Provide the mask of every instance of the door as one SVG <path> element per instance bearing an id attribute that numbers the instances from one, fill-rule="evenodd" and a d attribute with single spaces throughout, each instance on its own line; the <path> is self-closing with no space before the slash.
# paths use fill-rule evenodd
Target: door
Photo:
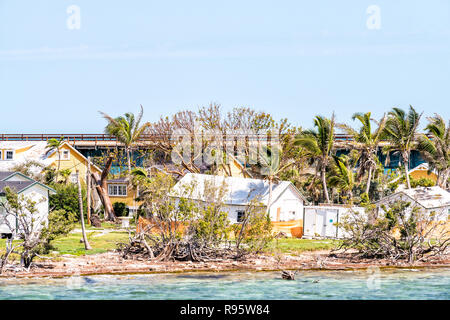
<path id="1" fill-rule="evenodd" d="M 315 232 L 317 235 L 321 237 L 325 237 L 326 235 L 326 219 L 327 211 L 323 209 L 317 209 L 316 220 L 316 228 Z"/>
<path id="2" fill-rule="evenodd" d="M 309 237 L 313 237 L 315 235 L 316 215 L 316 210 L 312 208 L 306 208 L 305 206 L 304 225 L 304 235 Z"/>
<path id="3" fill-rule="evenodd" d="M 333 225 L 337 222 L 337 217 L 338 213 L 337 210 L 327 210 L 326 214 L 325 227 L 325 237 L 330 237 L 334 238 L 337 237 L 337 226 Z"/>

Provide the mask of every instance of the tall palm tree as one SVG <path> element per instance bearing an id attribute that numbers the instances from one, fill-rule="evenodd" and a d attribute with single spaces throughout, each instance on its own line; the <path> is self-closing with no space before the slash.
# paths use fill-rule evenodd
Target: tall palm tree
<path id="1" fill-rule="evenodd" d="M 445 189 L 450 175 L 450 121 L 447 126 L 445 120 L 440 115 L 436 114 L 428 119 L 429 122 L 426 128 L 428 136 L 424 134 L 419 137 L 418 149 L 419 149 L 429 165 L 429 170 L 437 170 L 438 176 L 437 185 Z"/>
<path id="2" fill-rule="evenodd" d="M 316 116 L 314 120 L 314 125 L 316 129 L 305 130 L 296 136 L 294 144 L 303 147 L 307 152 L 308 157 L 315 163 L 316 169 L 320 174 L 323 187 L 324 197 L 327 203 L 330 203 L 329 193 L 327 188 L 326 173 L 327 167 L 330 161 L 333 150 L 334 144 L 335 118 L 334 113 L 330 119 L 320 116 Z"/>
<path id="3" fill-rule="evenodd" d="M 61 159 L 61 154 L 60 149 L 61 147 L 64 143 L 64 137 L 59 138 L 61 139 L 57 139 L 53 138 L 48 140 L 47 143 L 47 152 L 55 151 L 56 150 L 58 158 L 57 170 L 56 171 L 55 178 L 55 182 L 58 182 L 58 177 L 60 169 Z"/>
<path id="4" fill-rule="evenodd" d="M 370 188 L 373 174 L 377 165 L 377 153 L 382 134 L 386 124 L 387 117 L 384 114 L 380 121 L 377 121 L 371 118 L 371 112 L 365 113 L 354 113 L 351 120 L 357 120 L 362 124 L 358 132 L 346 124 L 341 124 L 338 126 L 349 135 L 351 135 L 355 143 L 355 146 L 359 152 L 359 156 L 358 163 L 359 161 L 358 177 L 361 179 L 367 172 L 367 183 L 365 192 L 368 196 Z M 373 132 L 372 130 L 372 122 L 376 123 L 377 127 Z"/>
<path id="5" fill-rule="evenodd" d="M 420 115 L 410 104 L 409 112 L 407 113 L 403 110 L 399 108 L 393 108 L 388 114 L 388 118 L 382 135 L 384 139 L 388 140 L 390 142 L 390 146 L 386 150 L 387 152 L 395 150 L 395 151 L 400 153 L 404 166 L 407 185 L 409 190 L 411 187 L 409 175 L 409 162 L 411 150 L 415 142 L 417 129 L 419 124 L 422 113 Z"/>
<path id="6" fill-rule="evenodd" d="M 330 186 L 335 187 L 340 191 L 346 193 L 348 197 L 348 201 L 351 205 L 353 202 L 353 189 L 355 185 L 355 182 L 353 170 L 353 164 L 350 158 L 344 154 L 340 156 L 333 156 L 334 162 L 333 171 L 331 175 L 328 180 Z"/>
<path id="7" fill-rule="evenodd" d="M 280 146 L 277 146 L 273 148 L 263 147 L 260 155 L 260 159 L 262 168 L 262 172 L 261 173 L 265 176 L 265 180 L 269 182 L 269 195 L 267 207 L 267 212 L 269 212 L 272 202 L 273 184 L 278 183 L 280 179 L 280 175 L 289 167 L 294 164 L 294 160 L 290 160 L 284 161 L 282 154 L 282 150 Z M 281 163 L 282 161 L 286 163 Z"/>
<path id="8" fill-rule="evenodd" d="M 127 113 L 123 116 L 113 118 L 107 114 L 100 111 L 101 115 L 109 122 L 105 128 L 105 133 L 116 137 L 119 142 L 123 143 L 127 156 L 128 166 L 128 170 L 131 174 L 131 152 L 136 143 L 138 142 L 141 136 L 145 132 L 143 131 L 151 125 L 147 122 L 141 126 L 141 123 L 144 111 L 142 105 L 140 107 L 141 109 L 137 117 L 132 113 Z"/>

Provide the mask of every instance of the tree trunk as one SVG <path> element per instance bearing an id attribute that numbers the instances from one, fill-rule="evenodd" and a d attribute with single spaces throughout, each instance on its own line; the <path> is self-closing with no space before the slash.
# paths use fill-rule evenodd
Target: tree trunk
<path id="1" fill-rule="evenodd" d="M 330 203 L 329 194 L 328 194 L 326 178 L 326 169 L 325 167 L 321 169 L 321 177 L 323 188 L 324 196 L 327 203 Z"/>
<path id="2" fill-rule="evenodd" d="M 58 163 L 55 176 L 55 183 L 58 183 L 58 180 L 60 168 L 60 163 L 61 165 L 60 160 L 61 162 L 60 155 L 60 151 L 58 147 L 57 151 L 58 157 Z"/>
<path id="3" fill-rule="evenodd" d="M 370 166 L 368 174 L 368 177 L 366 189 L 365 193 L 368 195 L 369 195 L 369 192 L 371 184 L 372 174 L 372 170 L 373 170 L 371 166 Z"/>
<path id="4" fill-rule="evenodd" d="M 273 185 L 272 179 L 269 179 L 269 195 L 267 207 L 267 213 L 270 214 L 270 209 L 272 198 L 272 183 Z"/>
<path id="5" fill-rule="evenodd" d="M 84 217 L 83 210 L 83 203 L 81 186 L 79 174 L 79 173 L 78 169 L 76 172 L 77 176 L 78 194 L 79 199 L 80 215 L 82 231 L 83 240 L 85 248 L 85 250 L 91 250 L 92 248 L 89 243 L 87 239 L 85 227 Z"/>
<path id="6" fill-rule="evenodd" d="M 87 216 L 88 224 L 91 224 L 91 177 L 90 170 L 91 172 L 90 161 L 90 157 L 88 157 L 87 172 L 86 178 L 87 190 Z"/>
<path id="7" fill-rule="evenodd" d="M 106 220 L 115 222 L 116 218 L 112 204 L 108 194 L 107 181 L 107 177 L 109 173 L 114 158 L 109 156 L 104 169 L 100 177 L 97 173 L 92 172 L 91 175 L 95 184 L 95 187 L 102 203 L 104 207 Z"/>
<path id="8" fill-rule="evenodd" d="M 128 171 L 130 175 L 131 173 L 131 153 L 129 148 L 127 148 L 127 153 L 128 167 Z"/>
<path id="9" fill-rule="evenodd" d="M 441 185 L 441 189 L 442 188 L 446 190 L 447 188 L 448 181 L 450 174 L 450 169 L 448 169 L 444 171 L 444 174 L 442 180 L 440 187 Z"/>
<path id="10" fill-rule="evenodd" d="M 409 175 L 409 159 L 408 155 L 404 155 L 403 158 L 404 163 L 404 167 L 406 178 L 407 188 L 410 189 L 411 189 L 411 185 Z"/>

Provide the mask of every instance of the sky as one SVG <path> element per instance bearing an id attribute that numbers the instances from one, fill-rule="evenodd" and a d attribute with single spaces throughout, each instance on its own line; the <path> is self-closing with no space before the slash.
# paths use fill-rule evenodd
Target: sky
<path id="1" fill-rule="evenodd" d="M 0 0 L 0 133 L 102 133 L 105 123 L 98 110 L 116 117 L 127 112 L 138 112 L 140 103 L 145 108 L 145 121 L 153 121 L 186 108 L 194 110 L 212 103 L 219 103 L 226 112 L 234 107 L 249 107 L 271 113 L 276 119 L 287 118 L 292 124 L 311 128 L 314 115 L 330 116 L 334 110 L 338 122 L 351 123 L 352 113 L 371 111 L 376 119 L 393 107 L 407 108 L 410 104 L 427 116 L 437 113 L 450 119 L 450 0 L 413 1 L 366 0 L 269 1 L 265 0 L 191 1 L 85 0 Z"/>

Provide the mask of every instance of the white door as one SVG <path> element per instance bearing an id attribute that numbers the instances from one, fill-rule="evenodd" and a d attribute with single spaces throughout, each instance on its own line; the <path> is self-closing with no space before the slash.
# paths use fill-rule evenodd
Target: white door
<path id="1" fill-rule="evenodd" d="M 327 210 L 326 214 L 325 227 L 325 236 L 328 237 L 333 237 L 333 238 L 337 237 L 337 226 L 333 225 L 337 222 L 337 210 Z"/>
<path id="2" fill-rule="evenodd" d="M 326 219 L 327 211 L 322 209 L 317 209 L 316 220 L 316 228 L 315 232 L 318 236 L 323 237 L 327 236 L 326 235 Z"/>
<path id="3" fill-rule="evenodd" d="M 305 208 L 304 227 L 304 235 L 309 237 L 313 237 L 315 235 L 316 215 L 316 210 L 312 208 Z"/>

